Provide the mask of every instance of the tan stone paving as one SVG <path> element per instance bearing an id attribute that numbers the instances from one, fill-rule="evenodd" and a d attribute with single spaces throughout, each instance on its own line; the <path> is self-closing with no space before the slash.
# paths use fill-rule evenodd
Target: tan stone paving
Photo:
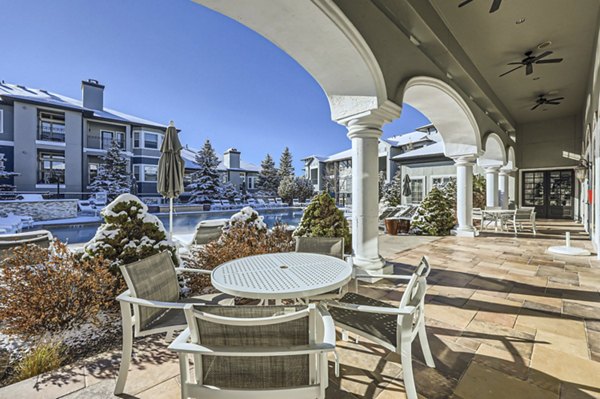
<path id="1" fill-rule="evenodd" d="M 416 342 L 414 366 L 417 387 L 420 398 L 437 399 L 525 398 L 542 399 L 600 398 L 600 262 L 593 257 L 577 258 L 556 257 L 544 252 L 549 245 L 560 245 L 564 231 L 571 231 L 574 244 L 591 249 L 584 232 L 572 222 L 543 221 L 538 224 L 539 234 L 515 237 L 511 234 L 486 232 L 474 239 L 447 237 L 437 240 L 424 240 L 420 246 L 407 249 L 403 245 L 393 246 L 405 237 L 387 237 L 384 241 L 386 258 L 394 264 L 395 273 L 410 273 L 423 254 L 429 256 L 433 269 L 430 275 L 426 308 L 427 329 L 436 369 L 427 368 Z M 330 385 L 327 398 L 406 398 L 398 355 L 362 339 L 358 342 L 338 340 L 342 376 L 335 378 L 331 362 Z M 0 390 L 0 397 L 21 398 L 100 398 L 111 397 L 119 355 L 117 351 L 90 359 L 70 370 L 40 377 Z M 166 350 L 161 338 L 136 341 L 136 363 L 132 368 L 126 389 L 129 398 L 179 398 L 179 381 L 176 358 Z M 361 286 L 361 293 L 397 304 L 403 290 L 386 282 Z"/>

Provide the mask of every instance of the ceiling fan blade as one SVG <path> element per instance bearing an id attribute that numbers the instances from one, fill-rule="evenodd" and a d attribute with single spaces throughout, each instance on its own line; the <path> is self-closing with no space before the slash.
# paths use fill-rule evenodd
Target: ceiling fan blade
<path id="1" fill-rule="evenodd" d="M 459 8 L 464 6 L 468 4 L 474 0 L 466 0 L 464 1 L 458 5 Z"/>
<path id="2" fill-rule="evenodd" d="M 526 65 L 526 75 L 529 75 L 533 73 L 533 65 L 530 63 Z"/>
<path id="3" fill-rule="evenodd" d="M 557 59 L 552 59 L 542 60 L 536 61 L 537 64 L 550 63 L 558 63 L 563 61 L 563 58 L 555 58 Z"/>
<path id="4" fill-rule="evenodd" d="M 492 13 L 497 11 L 500 7 L 502 0 L 494 0 L 491 6 L 489 13 Z"/>
<path id="5" fill-rule="evenodd" d="M 532 106 L 531 111 L 535 110 L 537 108 L 543 104 L 541 103 L 536 104 L 533 108 Z"/>
<path id="6" fill-rule="evenodd" d="M 560 105 L 560 102 L 548 101 L 547 100 L 546 104 L 556 105 Z"/>
<path id="7" fill-rule="evenodd" d="M 564 99 L 564 97 L 558 97 L 556 98 L 548 99 L 548 101 L 559 101 Z"/>
<path id="8" fill-rule="evenodd" d="M 513 62 L 506 64 L 509 65 L 522 65 L 523 63 L 519 61 L 517 62 Z"/>
<path id="9" fill-rule="evenodd" d="M 534 57 L 531 61 L 532 62 L 537 62 L 537 61 L 550 55 L 554 53 L 551 51 L 547 51 L 539 55 Z"/>
<path id="10" fill-rule="evenodd" d="M 501 77 L 502 77 L 522 67 L 524 65 L 521 65 L 508 71 L 498 76 Z"/>

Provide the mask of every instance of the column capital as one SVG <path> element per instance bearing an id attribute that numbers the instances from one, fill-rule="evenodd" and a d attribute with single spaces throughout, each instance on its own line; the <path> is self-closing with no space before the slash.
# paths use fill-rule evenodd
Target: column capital
<path id="1" fill-rule="evenodd" d="M 485 166 L 484 169 L 485 173 L 497 173 L 500 171 L 501 167 L 500 165 L 492 165 L 488 166 Z"/>
<path id="2" fill-rule="evenodd" d="M 460 156 L 455 157 L 451 158 L 454 160 L 456 166 L 473 166 L 477 160 L 477 156 L 475 155 L 462 155 Z"/>
<path id="3" fill-rule="evenodd" d="M 348 137 L 351 139 L 356 137 L 363 138 L 379 138 L 382 133 L 382 129 L 383 125 L 399 117 L 401 112 L 401 107 L 390 101 L 387 101 L 377 108 L 337 120 L 338 123 L 345 125 L 348 129 Z"/>
<path id="4" fill-rule="evenodd" d="M 507 169 L 505 168 L 501 168 L 499 172 L 499 175 L 504 176 L 509 176 L 511 175 L 518 170 L 517 168 L 513 168 Z"/>

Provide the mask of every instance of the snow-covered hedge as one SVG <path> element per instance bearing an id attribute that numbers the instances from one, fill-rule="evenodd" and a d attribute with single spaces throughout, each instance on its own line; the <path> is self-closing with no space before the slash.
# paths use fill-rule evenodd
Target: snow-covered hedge
<path id="1" fill-rule="evenodd" d="M 98 229 L 94 237 L 84 247 L 85 257 L 94 257 L 100 255 L 112 261 L 111 265 L 114 269 L 119 265 L 134 262 L 165 250 L 169 250 L 176 265 L 179 263 L 176 254 L 176 245 L 167 238 L 167 233 L 162 223 L 156 216 L 149 214 L 147 206 L 136 196 L 129 194 L 122 194 L 102 210 L 102 215 L 105 221 Z"/>

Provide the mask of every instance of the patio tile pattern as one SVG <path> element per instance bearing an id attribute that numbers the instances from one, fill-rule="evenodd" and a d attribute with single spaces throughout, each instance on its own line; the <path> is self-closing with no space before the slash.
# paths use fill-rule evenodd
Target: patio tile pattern
<path id="1" fill-rule="evenodd" d="M 595 257 L 567 258 L 546 254 L 549 245 L 561 245 L 563 232 L 572 231 L 573 245 L 591 247 L 579 225 L 562 221 L 543 221 L 538 224 L 538 236 L 524 235 L 517 238 L 507 233 L 485 233 L 475 239 L 451 237 L 423 240 L 421 245 L 407 249 L 401 244 L 396 251 L 393 243 L 402 241 L 405 237 L 389 237 L 384 241 L 386 258 L 394 264 L 394 273 L 410 273 L 423 255 L 428 255 L 433 269 L 428 280 L 429 286 L 426 302 L 427 331 L 436 365 L 435 369 L 426 367 L 417 340 L 414 349 L 415 378 L 420 398 L 437 399 L 526 398 L 543 399 L 600 398 L 600 262 Z M 364 339 L 343 341 L 340 335 L 338 352 L 341 362 L 341 376 L 336 378 L 330 361 L 330 385 L 326 397 L 338 399 L 369 398 L 405 398 L 402 371 L 398 356 Z M 116 351 L 98 356 L 66 370 L 35 378 L 0 390 L 0 397 L 23 398 L 100 398 L 111 397 L 120 353 Z M 179 380 L 176 360 L 160 337 L 151 337 L 135 342 L 136 360 L 126 387 L 127 398 L 179 398 Z M 397 304 L 403 289 L 382 281 L 376 284 L 360 285 L 361 293 Z"/>

